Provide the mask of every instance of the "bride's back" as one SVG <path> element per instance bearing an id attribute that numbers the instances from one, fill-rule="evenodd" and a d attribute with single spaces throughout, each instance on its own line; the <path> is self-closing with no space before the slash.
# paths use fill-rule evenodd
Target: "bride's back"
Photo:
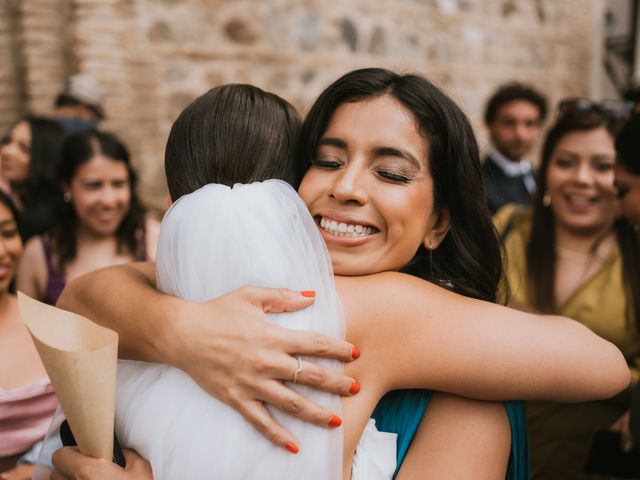
<path id="1" fill-rule="evenodd" d="M 273 130 L 263 131 L 254 123 L 260 123 L 256 101 L 263 102 L 267 110 L 278 115 L 279 102 L 254 87 L 228 86 L 215 89 L 194 102 L 174 124 L 167 147 L 166 166 L 170 189 L 175 202 L 166 214 L 161 227 L 156 260 L 158 289 L 189 300 L 206 301 L 245 285 L 270 286 L 312 289 L 318 293 L 314 306 L 301 312 L 270 315 L 272 321 L 288 328 L 317 331 L 336 337 L 344 336 L 341 308 L 336 295 L 329 255 L 315 225 L 304 204 L 290 185 L 278 180 L 242 185 L 201 184 L 212 179 L 248 181 L 279 165 L 270 175 L 285 178 L 293 176 L 295 141 L 283 149 L 276 135 L 273 151 L 260 152 L 272 163 L 264 164 L 246 155 L 258 155 L 254 144 L 269 145 L 274 139 L 262 139 L 262 135 L 274 135 Z M 301 478 L 312 472 L 314 478 L 336 479 L 342 475 L 342 430 L 317 427 L 272 410 L 277 421 L 295 435 L 302 448 L 298 455 L 276 448 L 232 409 L 208 395 L 180 370 L 164 365 L 122 361 L 119 367 L 116 430 L 124 445 L 135 449 L 151 461 L 156 478 Z M 243 143 L 236 152 L 232 145 L 225 149 L 207 137 L 207 127 L 219 130 L 221 123 L 236 133 L 223 139 L 227 144 L 239 135 Z M 341 409 L 338 397 L 296 385 L 295 389 L 308 398 L 334 411 Z M 234 104 L 233 115 L 224 122 L 210 116 L 221 116 Z M 241 109 L 243 97 L 251 97 L 250 108 Z M 298 132 L 281 125 L 282 136 Z M 341 368 L 337 362 L 321 361 L 333 368 Z M 284 108 L 282 119 L 291 120 L 290 112 Z M 204 151 L 194 158 L 197 142 Z M 220 158 L 221 151 L 238 158 Z M 281 152 L 290 152 L 289 158 L 279 159 Z"/>

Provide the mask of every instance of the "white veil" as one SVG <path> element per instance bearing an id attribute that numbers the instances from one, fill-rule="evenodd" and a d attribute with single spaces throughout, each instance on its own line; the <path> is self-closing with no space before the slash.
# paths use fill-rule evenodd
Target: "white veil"
<path id="1" fill-rule="evenodd" d="M 343 313 L 336 294 L 329 255 L 315 224 L 303 202 L 288 184 L 276 179 L 264 182 L 230 187 L 214 184 L 208 185 L 176 201 L 166 214 L 162 223 L 157 252 L 157 284 L 161 291 L 195 301 L 205 301 L 246 285 L 317 291 L 315 305 L 300 312 L 268 315 L 270 320 L 287 328 L 320 332 L 336 337 L 344 338 Z M 116 418 L 116 431 L 122 445 L 136 450 L 151 462 L 155 479 L 291 479 L 308 478 L 334 480 L 342 477 L 342 429 L 328 429 L 301 422 L 271 407 L 270 412 L 282 426 L 294 434 L 301 450 L 297 456 L 275 446 L 259 434 L 234 410 L 205 393 L 184 372 L 166 365 L 121 360 L 119 364 Z M 341 411 L 339 397 L 298 385 L 289 386 L 310 399 L 337 412 Z M 318 363 L 334 369 L 341 368 L 338 362 L 314 359 Z"/>

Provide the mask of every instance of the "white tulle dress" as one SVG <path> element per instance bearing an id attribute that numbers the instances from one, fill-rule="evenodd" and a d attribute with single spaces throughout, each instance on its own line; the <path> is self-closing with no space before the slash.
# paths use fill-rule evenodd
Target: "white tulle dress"
<path id="1" fill-rule="evenodd" d="M 303 202 L 288 184 L 274 179 L 261 183 L 229 187 L 211 184 L 179 199 L 167 212 L 162 223 L 157 252 L 157 285 L 161 291 L 189 300 L 206 301 L 243 286 L 286 287 L 296 290 L 316 290 L 316 299 L 312 307 L 299 312 L 267 315 L 271 321 L 287 328 L 321 332 L 334 337 L 344 337 L 343 313 L 335 290 L 330 258 L 315 224 Z M 294 434 L 301 448 L 298 455 L 293 455 L 267 441 L 234 410 L 205 393 L 184 372 L 166 365 L 120 360 L 118 369 L 116 431 L 122 445 L 134 449 L 151 462 L 155 479 L 295 479 L 306 478 L 335 480 L 342 477 L 343 429 L 326 429 L 302 422 L 269 407 L 271 413 L 283 427 Z M 337 412 L 341 411 L 339 397 L 291 383 L 289 386 L 313 401 Z M 394 438 L 385 444 L 383 455 L 395 462 L 395 443 Z M 338 362 L 315 358 L 313 361 L 334 369 L 341 368 Z"/>

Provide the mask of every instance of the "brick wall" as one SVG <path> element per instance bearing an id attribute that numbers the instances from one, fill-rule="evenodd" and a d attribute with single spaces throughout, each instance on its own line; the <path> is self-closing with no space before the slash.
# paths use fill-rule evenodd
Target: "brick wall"
<path id="1" fill-rule="evenodd" d="M 96 77 L 107 94 L 106 108 L 109 118 L 104 127 L 119 133 L 129 143 L 141 170 L 143 194 L 158 206 L 165 205 L 161 154 L 171 121 L 188 102 L 214 85 L 227 82 L 249 82 L 282 95 L 304 110 L 323 87 L 346 71 L 357 67 L 378 65 L 424 73 L 456 97 L 475 122 L 481 139 L 484 133 L 479 121 L 484 101 L 496 85 L 506 80 L 518 79 L 534 83 L 554 100 L 569 95 L 587 95 L 593 91 L 592 72 L 597 49 L 591 39 L 597 34 L 600 0 L 163 0 L 6 0 L 0 10 L 0 100 L 10 98 L 0 106 L 0 126 L 5 126 L 11 117 L 25 108 L 46 112 L 68 72 L 82 72 Z M 20 5 L 21 18 L 16 19 L 7 4 Z"/>

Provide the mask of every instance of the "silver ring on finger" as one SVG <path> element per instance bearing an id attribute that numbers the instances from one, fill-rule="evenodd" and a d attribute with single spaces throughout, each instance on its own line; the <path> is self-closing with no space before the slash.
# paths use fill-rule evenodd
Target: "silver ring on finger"
<path id="1" fill-rule="evenodd" d="M 292 383 L 296 384 L 297 382 L 298 376 L 302 371 L 303 370 L 302 361 L 299 357 L 295 357 L 298 363 L 297 369 L 293 372 Z"/>

